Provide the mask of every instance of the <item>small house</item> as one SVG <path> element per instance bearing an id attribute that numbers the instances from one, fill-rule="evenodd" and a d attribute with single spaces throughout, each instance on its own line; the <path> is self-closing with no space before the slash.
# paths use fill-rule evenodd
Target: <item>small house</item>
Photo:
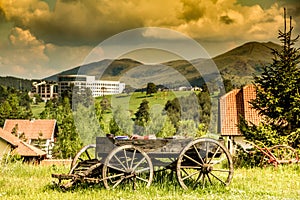
<path id="1" fill-rule="evenodd" d="M 0 161 L 6 155 L 18 155 L 26 161 L 38 161 L 42 160 L 46 158 L 47 153 L 43 151 L 40 149 L 28 144 L 12 134 L 0 128 Z"/>
<path id="2" fill-rule="evenodd" d="M 5 122 L 3 129 L 8 132 L 14 134 L 16 137 L 23 138 L 23 141 L 26 141 L 26 145 L 27 144 L 34 146 L 46 152 L 47 153 L 47 157 L 50 158 L 52 154 L 52 150 L 54 145 L 54 140 L 57 134 L 57 131 L 56 120 L 41 119 L 37 120 L 29 120 L 11 119 L 7 119 Z"/>
<path id="3" fill-rule="evenodd" d="M 244 138 L 240 131 L 238 127 L 240 116 L 244 118 L 247 121 L 257 125 L 262 121 L 262 116 L 259 115 L 258 111 L 251 107 L 250 101 L 256 98 L 256 91 L 254 85 L 247 85 L 240 89 L 235 89 L 222 96 L 219 100 L 219 131 L 223 137 L 228 137 L 230 141 L 228 145 L 229 149 L 233 152 L 233 142 L 243 143 Z"/>

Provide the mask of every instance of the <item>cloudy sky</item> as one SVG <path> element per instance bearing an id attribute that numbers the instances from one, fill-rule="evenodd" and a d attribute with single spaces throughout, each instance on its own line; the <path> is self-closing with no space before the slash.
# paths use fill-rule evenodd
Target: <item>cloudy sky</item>
<path id="1" fill-rule="evenodd" d="M 205 49 L 211 57 L 215 56 L 247 42 L 252 41 L 268 42 L 269 41 L 278 42 L 277 37 L 278 30 L 283 28 L 283 7 L 287 8 L 288 15 L 293 15 L 294 34 L 300 34 L 300 5 L 299 0 L 166 0 L 31 0 L 0 0 L 0 76 L 13 76 L 31 79 L 46 77 L 58 72 L 80 65 L 95 47 L 115 35 L 132 29 L 143 28 L 144 32 L 140 37 L 133 36 L 123 39 L 127 41 L 125 45 L 155 41 L 148 38 L 168 38 L 168 42 L 173 43 L 178 42 L 178 38 L 147 31 L 147 27 L 157 27 L 175 31 L 194 40 Z M 199 57 L 198 53 L 192 52 L 190 59 Z M 120 48 L 116 44 L 112 44 L 116 48 Z M 131 51 L 126 55 L 133 55 Z M 166 59 L 172 59 L 166 55 Z M 184 45 L 180 44 L 183 50 Z"/>

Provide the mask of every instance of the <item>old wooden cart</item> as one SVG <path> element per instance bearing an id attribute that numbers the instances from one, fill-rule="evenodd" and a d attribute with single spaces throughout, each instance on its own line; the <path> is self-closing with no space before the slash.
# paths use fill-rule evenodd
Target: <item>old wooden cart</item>
<path id="1" fill-rule="evenodd" d="M 217 184 L 226 186 L 230 183 L 233 176 L 233 164 L 231 156 L 225 146 L 220 141 L 209 138 L 201 138 L 197 139 L 185 138 L 181 139 L 177 138 L 162 138 L 143 140 L 139 139 L 135 140 L 120 138 L 97 137 L 96 141 L 96 145 L 93 144 L 86 146 L 79 151 L 72 161 L 71 168 L 68 174 L 52 174 L 52 177 L 57 178 L 61 187 L 67 188 L 75 184 L 84 182 L 101 183 L 108 189 L 119 187 L 126 185 L 132 185 L 133 189 L 150 186 L 155 172 L 163 170 L 171 170 L 176 174 L 179 184 L 185 189 L 199 187 L 204 187 L 208 185 Z"/>
<path id="2" fill-rule="evenodd" d="M 284 164 L 292 164 L 297 163 L 299 162 L 299 158 L 296 150 L 290 146 L 286 145 L 276 145 L 271 147 L 267 147 L 261 142 L 257 141 L 255 143 L 245 140 L 245 142 L 249 144 L 254 148 L 260 151 L 262 155 L 260 162 L 260 166 L 264 167 L 264 166 L 268 165 L 272 165 L 276 167 L 279 165 Z M 246 152 L 250 152 L 244 148 L 242 149 Z M 260 145 L 256 144 L 257 143 L 260 143 L 258 144 Z"/>

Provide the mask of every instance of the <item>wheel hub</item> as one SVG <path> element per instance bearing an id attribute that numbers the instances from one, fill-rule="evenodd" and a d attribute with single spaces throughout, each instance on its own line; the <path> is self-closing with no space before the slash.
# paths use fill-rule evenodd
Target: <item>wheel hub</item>
<path id="1" fill-rule="evenodd" d="M 213 166 L 209 164 L 204 164 L 201 169 L 201 171 L 203 174 L 207 174 L 211 172 L 213 170 Z"/>
<path id="2" fill-rule="evenodd" d="M 129 168 L 128 167 L 125 171 L 125 174 L 129 175 L 133 173 L 133 169 Z"/>

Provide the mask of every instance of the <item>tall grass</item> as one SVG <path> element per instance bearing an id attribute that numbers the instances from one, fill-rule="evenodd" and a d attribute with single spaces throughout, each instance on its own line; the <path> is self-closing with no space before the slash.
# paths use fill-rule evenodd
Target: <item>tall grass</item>
<path id="1" fill-rule="evenodd" d="M 247 169 L 241 168 L 235 170 L 233 180 L 229 187 L 212 186 L 204 189 L 200 188 L 193 190 L 183 190 L 178 184 L 175 176 L 169 173 L 161 173 L 156 176 L 150 188 L 134 191 L 129 186 L 124 189 L 107 190 L 100 184 L 91 186 L 83 184 L 69 190 L 64 191 L 51 182 L 55 181 L 51 176 L 52 173 L 66 173 L 69 167 L 45 166 L 38 166 L 23 164 L 19 162 L 0 166 L 0 199 L 10 200 L 15 199 L 44 199 L 58 200 L 91 199 L 136 199 L 140 200 L 147 199 L 176 199 L 180 200 L 201 199 L 299 199 L 300 193 L 300 165 L 278 166 L 280 167 L 254 168 Z"/>

